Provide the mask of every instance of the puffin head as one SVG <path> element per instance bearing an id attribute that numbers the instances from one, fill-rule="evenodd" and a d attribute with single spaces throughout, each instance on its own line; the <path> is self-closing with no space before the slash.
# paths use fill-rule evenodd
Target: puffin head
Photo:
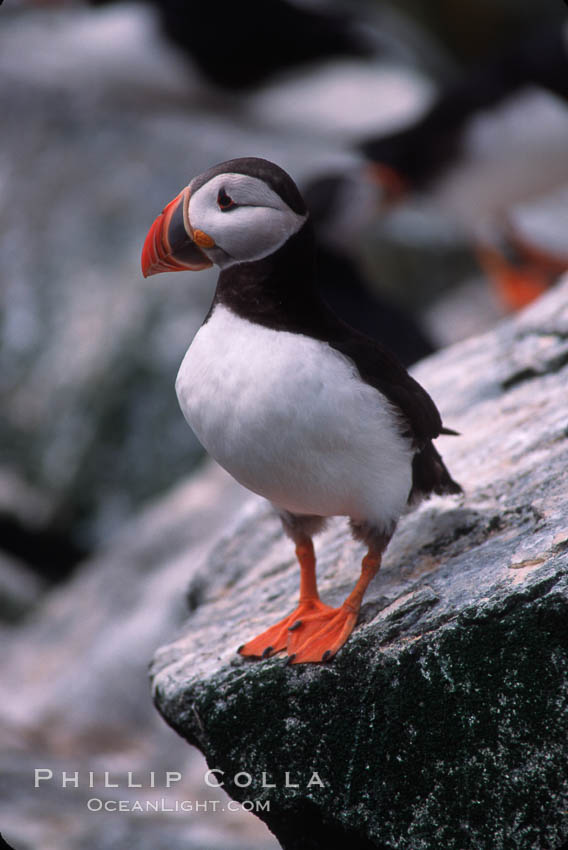
<path id="1" fill-rule="evenodd" d="M 295 183 L 283 169 L 267 160 L 256 158 L 241 158 L 220 163 L 193 179 L 164 209 L 150 228 L 142 251 L 142 270 L 145 277 L 162 272 L 205 269 L 215 263 L 222 269 L 238 263 L 251 262 L 271 255 L 304 225 L 308 215 L 306 206 Z"/>

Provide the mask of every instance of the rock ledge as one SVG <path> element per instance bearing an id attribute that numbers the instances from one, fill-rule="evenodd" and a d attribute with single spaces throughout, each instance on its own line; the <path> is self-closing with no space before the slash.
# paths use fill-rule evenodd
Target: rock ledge
<path id="1" fill-rule="evenodd" d="M 369 590 L 359 626 L 332 664 L 286 667 L 282 657 L 252 663 L 234 654 L 237 646 L 295 606 L 298 577 L 292 550 L 266 505 L 253 498 L 209 553 L 189 592 L 193 610 L 179 638 L 157 652 L 152 670 L 155 703 L 169 724 L 203 752 L 233 798 L 270 804 L 260 814 L 286 850 L 341 847 L 422 850 L 561 848 L 568 837 L 568 443 L 566 404 L 568 382 L 568 279 L 518 318 L 504 322 L 494 331 L 433 356 L 415 371 L 435 398 L 446 423 L 464 435 L 437 441 L 450 469 L 466 490 L 465 499 L 434 498 L 402 520 L 382 569 Z M 322 598 L 336 605 L 356 580 L 362 550 L 350 540 L 345 524 L 337 519 L 317 541 Z"/>

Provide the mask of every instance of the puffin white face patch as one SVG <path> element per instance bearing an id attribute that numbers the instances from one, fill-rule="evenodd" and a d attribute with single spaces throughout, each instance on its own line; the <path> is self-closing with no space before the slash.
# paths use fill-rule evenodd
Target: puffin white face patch
<path id="1" fill-rule="evenodd" d="M 220 267 L 226 267 L 238 262 L 258 260 L 269 255 L 278 249 L 295 233 L 300 229 L 308 216 L 295 213 L 264 181 L 254 177 L 235 173 L 218 174 L 190 195 L 188 216 L 192 229 L 202 231 L 214 240 L 215 248 L 201 248 Z"/>

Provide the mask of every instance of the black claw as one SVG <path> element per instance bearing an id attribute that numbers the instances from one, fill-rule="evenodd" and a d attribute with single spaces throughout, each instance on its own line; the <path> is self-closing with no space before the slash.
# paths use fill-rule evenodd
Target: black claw
<path id="1" fill-rule="evenodd" d="M 302 625 L 302 621 L 301 620 L 297 620 L 287 630 L 291 632 L 296 630 Z"/>
<path id="2" fill-rule="evenodd" d="M 286 662 L 286 666 L 291 665 L 296 657 L 296 653 L 292 653 L 287 659 Z"/>
<path id="3" fill-rule="evenodd" d="M 264 649 L 262 653 L 261 658 L 264 659 L 268 658 L 273 650 L 273 646 L 269 646 Z"/>
<path id="4" fill-rule="evenodd" d="M 321 661 L 324 662 L 328 661 L 332 656 L 332 654 L 331 650 L 326 650 L 323 655 Z"/>
<path id="5" fill-rule="evenodd" d="M 237 653 L 241 653 L 245 646 L 245 644 L 243 644 L 239 646 L 237 650 Z"/>

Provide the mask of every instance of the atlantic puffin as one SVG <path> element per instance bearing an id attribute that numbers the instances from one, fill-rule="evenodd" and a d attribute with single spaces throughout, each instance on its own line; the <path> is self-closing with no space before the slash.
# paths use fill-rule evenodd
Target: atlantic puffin
<path id="1" fill-rule="evenodd" d="M 434 401 L 385 347 L 354 330 L 333 314 L 318 294 L 311 223 L 306 205 L 293 179 L 277 165 L 260 158 L 240 158 L 217 164 L 193 179 L 165 208 L 150 227 L 142 252 L 143 276 L 172 271 L 200 270 L 216 264 L 221 270 L 211 308 L 185 355 L 176 380 L 176 391 L 183 415 L 209 454 L 241 484 L 270 501 L 280 516 L 285 533 L 293 540 L 300 569 L 299 604 L 291 614 L 238 649 L 240 655 L 265 658 L 286 649 L 289 663 L 329 661 L 354 629 L 365 590 L 379 569 L 382 556 L 406 507 L 429 494 L 461 493 L 431 441 L 442 433 L 456 433 L 444 428 Z M 313 537 L 331 516 L 347 516 L 354 538 L 367 544 L 358 582 L 340 607 L 333 608 L 323 603 L 318 595 Z"/>
<path id="2" fill-rule="evenodd" d="M 381 187 L 386 211 L 413 196 L 425 198 L 461 228 L 468 237 L 482 266 L 488 273 L 504 306 L 511 311 L 523 306 L 542 292 L 551 276 L 549 269 L 557 267 L 556 258 L 542 252 L 538 259 L 519 251 L 512 263 L 501 234 L 510 210 L 556 188 L 568 179 L 568 108 L 568 23 L 559 24 L 555 22 L 512 45 L 492 59 L 464 72 L 445 86 L 428 109 L 409 125 L 389 134 L 367 137 L 356 145 L 371 165 L 370 172 Z"/>
<path id="3" fill-rule="evenodd" d="M 219 88 L 230 91 L 249 90 L 260 85 L 273 76 L 294 68 L 337 57 L 369 58 L 376 50 L 363 25 L 359 26 L 356 17 L 344 11 L 284 0 L 241 0 L 237 3 L 215 0 L 206 3 L 188 2 L 184 0 L 149 0 L 156 10 L 163 31 L 171 43 L 180 49 L 194 62 L 205 77 Z M 110 0 L 89 0 L 95 6 L 106 4 Z M 214 34 L 213 38 L 204 37 L 204 34 Z"/>
<path id="4" fill-rule="evenodd" d="M 409 192 L 431 190 L 436 182 L 458 161 L 467 155 L 467 135 L 474 120 L 483 112 L 512 104 L 522 91 L 530 87 L 548 91 L 562 102 L 568 100 L 568 22 L 562 26 L 548 25 L 538 32 L 514 44 L 495 57 L 463 72 L 445 85 L 427 110 L 407 126 L 388 134 L 375 135 L 359 141 L 357 146 L 363 155 L 378 168 L 375 173 L 389 198 L 398 198 Z"/>
<path id="5" fill-rule="evenodd" d="M 520 309 L 551 288 L 568 269 L 568 246 L 566 238 L 568 227 L 568 181 L 553 191 L 513 207 L 491 225 L 485 238 L 479 242 L 478 255 L 483 266 L 494 281 L 503 301 L 510 304 L 515 309 Z"/>

